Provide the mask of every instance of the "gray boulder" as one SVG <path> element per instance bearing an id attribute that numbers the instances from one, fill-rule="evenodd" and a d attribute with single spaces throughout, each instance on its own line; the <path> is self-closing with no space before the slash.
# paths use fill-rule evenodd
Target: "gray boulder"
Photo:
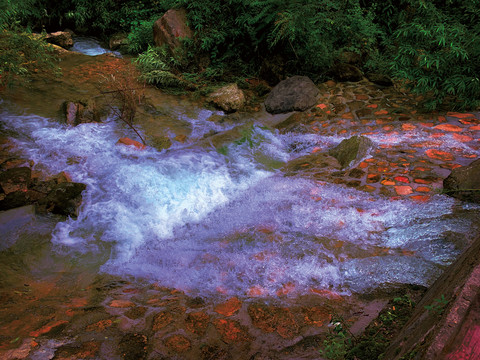
<path id="1" fill-rule="evenodd" d="M 443 181 L 444 190 L 446 194 L 461 200 L 471 202 L 480 203 L 480 158 L 467 166 L 454 169 L 448 177 Z"/>
<path id="2" fill-rule="evenodd" d="M 293 111 L 304 111 L 315 105 L 319 94 L 319 90 L 315 84 L 306 76 L 293 76 L 277 84 L 272 90 L 265 101 L 265 106 L 267 111 L 272 114 L 285 113 Z"/>

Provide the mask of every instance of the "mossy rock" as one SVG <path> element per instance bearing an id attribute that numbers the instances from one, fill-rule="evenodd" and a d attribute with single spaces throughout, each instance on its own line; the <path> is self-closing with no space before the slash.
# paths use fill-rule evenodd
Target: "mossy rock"
<path id="1" fill-rule="evenodd" d="M 332 156 L 338 160 L 342 168 L 343 169 L 349 167 L 352 163 L 360 160 L 366 156 L 373 145 L 373 142 L 369 138 L 362 136 L 354 136 L 350 138 L 342 140 L 342 142 L 337 146 L 329 151 L 329 155 Z"/>

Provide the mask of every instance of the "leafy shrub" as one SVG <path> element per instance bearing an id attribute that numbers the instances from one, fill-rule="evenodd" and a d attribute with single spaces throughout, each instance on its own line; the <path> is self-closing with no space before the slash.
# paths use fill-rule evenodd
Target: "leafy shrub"
<path id="1" fill-rule="evenodd" d="M 148 47 L 154 45 L 154 42 L 152 28 L 154 23 L 159 17 L 154 17 L 149 20 L 132 21 L 131 25 L 131 29 L 128 35 L 128 51 L 133 54 L 137 54 L 146 51 Z"/>
<path id="2" fill-rule="evenodd" d="M 414 93 L 425 95 L 424 105 L 429 110 L 437 108 L 444 103 L 448 103 L 451 108 L 461 109 L 478 106 L 480 97 L 480 8 L 477 0 L 461 1 L 449 0 L 447 6 L 439 6 L 433 2 L 409 0 L 407 9 L 400 14 L 402 21 L 401 25 L 393 32 L 392 44 L 390 50 L 392 54 L 391 69 L 394 76 L 404 81 L 405 85 Z"/>
<path id="3" fill-rule="evenodd" d="M 156 85 L 160 87 L 178 87 L 184 85 L 184 80 L 177 75 L 173 74 L 175 70 L 174 65 L 174 61 L 167 47 L 168 46 L 154 47 L 149 46 L 146 52 L 140 54 L 135 62 L 141 73 L 140 79 L 146 81 L 147 83 Z"/>
<path id="4" fill-rule="evenodd" d="M 2 50 L 0 53 L 0 88 L 13 84 L 16 81 L 24 82 L 29 80 L 30 76 L 34 73 L 49 70 L 59 72 L 59 68 L 55 64 L 57 60 L 53 47 L 45 42 L 44 37 L 25 32 L 17 32 L 4 29 L 0 31 L 0 47 Z"/>

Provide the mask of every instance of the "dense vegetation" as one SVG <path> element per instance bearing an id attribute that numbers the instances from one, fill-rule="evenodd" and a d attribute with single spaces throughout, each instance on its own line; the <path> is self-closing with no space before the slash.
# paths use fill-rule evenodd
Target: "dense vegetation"
<path id="1" fill-rule="evenodd" d="M 273 0 L 94 0 L 0 0 L 0 25 L 4 35 L 18 27 L 37 32 L 70 28 L 77 32 L 106 38 L 116 32 L 128 33 L 130 53 L 142 53 L 138 63 L 144 71 L 144 77 L 151 82 L 163 85 L 183 86 L 205 80 L 215 81 L 238 77 L 271 77 L 272 70 L 279 77 L 292 74 L 306 74 L 316 81 L 326 80 L 330 68 L 343 52 L 353 52 L 359 55 L 364 72 L 381 72 L 401 81 L 415 93 L 428 96 L 424 105 L 431 110 L 445 103 L 454 108 L 476 107 L 480 96 L 480 0 Z M 153 47 L 152 23 L 171 7 L 186 7 L 190 23 L 196 38 L 187 42 L 182 50 L 174 54 Z M 0 65 L 0 75 L 13 71 L 5 65 L 9 61 L 2 57 Z"/>

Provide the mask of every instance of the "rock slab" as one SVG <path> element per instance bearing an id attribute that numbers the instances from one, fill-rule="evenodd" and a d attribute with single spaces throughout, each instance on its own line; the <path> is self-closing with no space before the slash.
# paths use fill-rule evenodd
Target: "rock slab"
<path id="1" fill-rule="evenodd" d="M 282 81 L 274 87 L 268 96 L 265 101 L 265 107 L 268 112 L 274 114 L 291 112 L 292 111 L 304 111 L 315 105 L 319 94 L 319 90 L 315 84 L 306 76 L 294 76 Z"/>

